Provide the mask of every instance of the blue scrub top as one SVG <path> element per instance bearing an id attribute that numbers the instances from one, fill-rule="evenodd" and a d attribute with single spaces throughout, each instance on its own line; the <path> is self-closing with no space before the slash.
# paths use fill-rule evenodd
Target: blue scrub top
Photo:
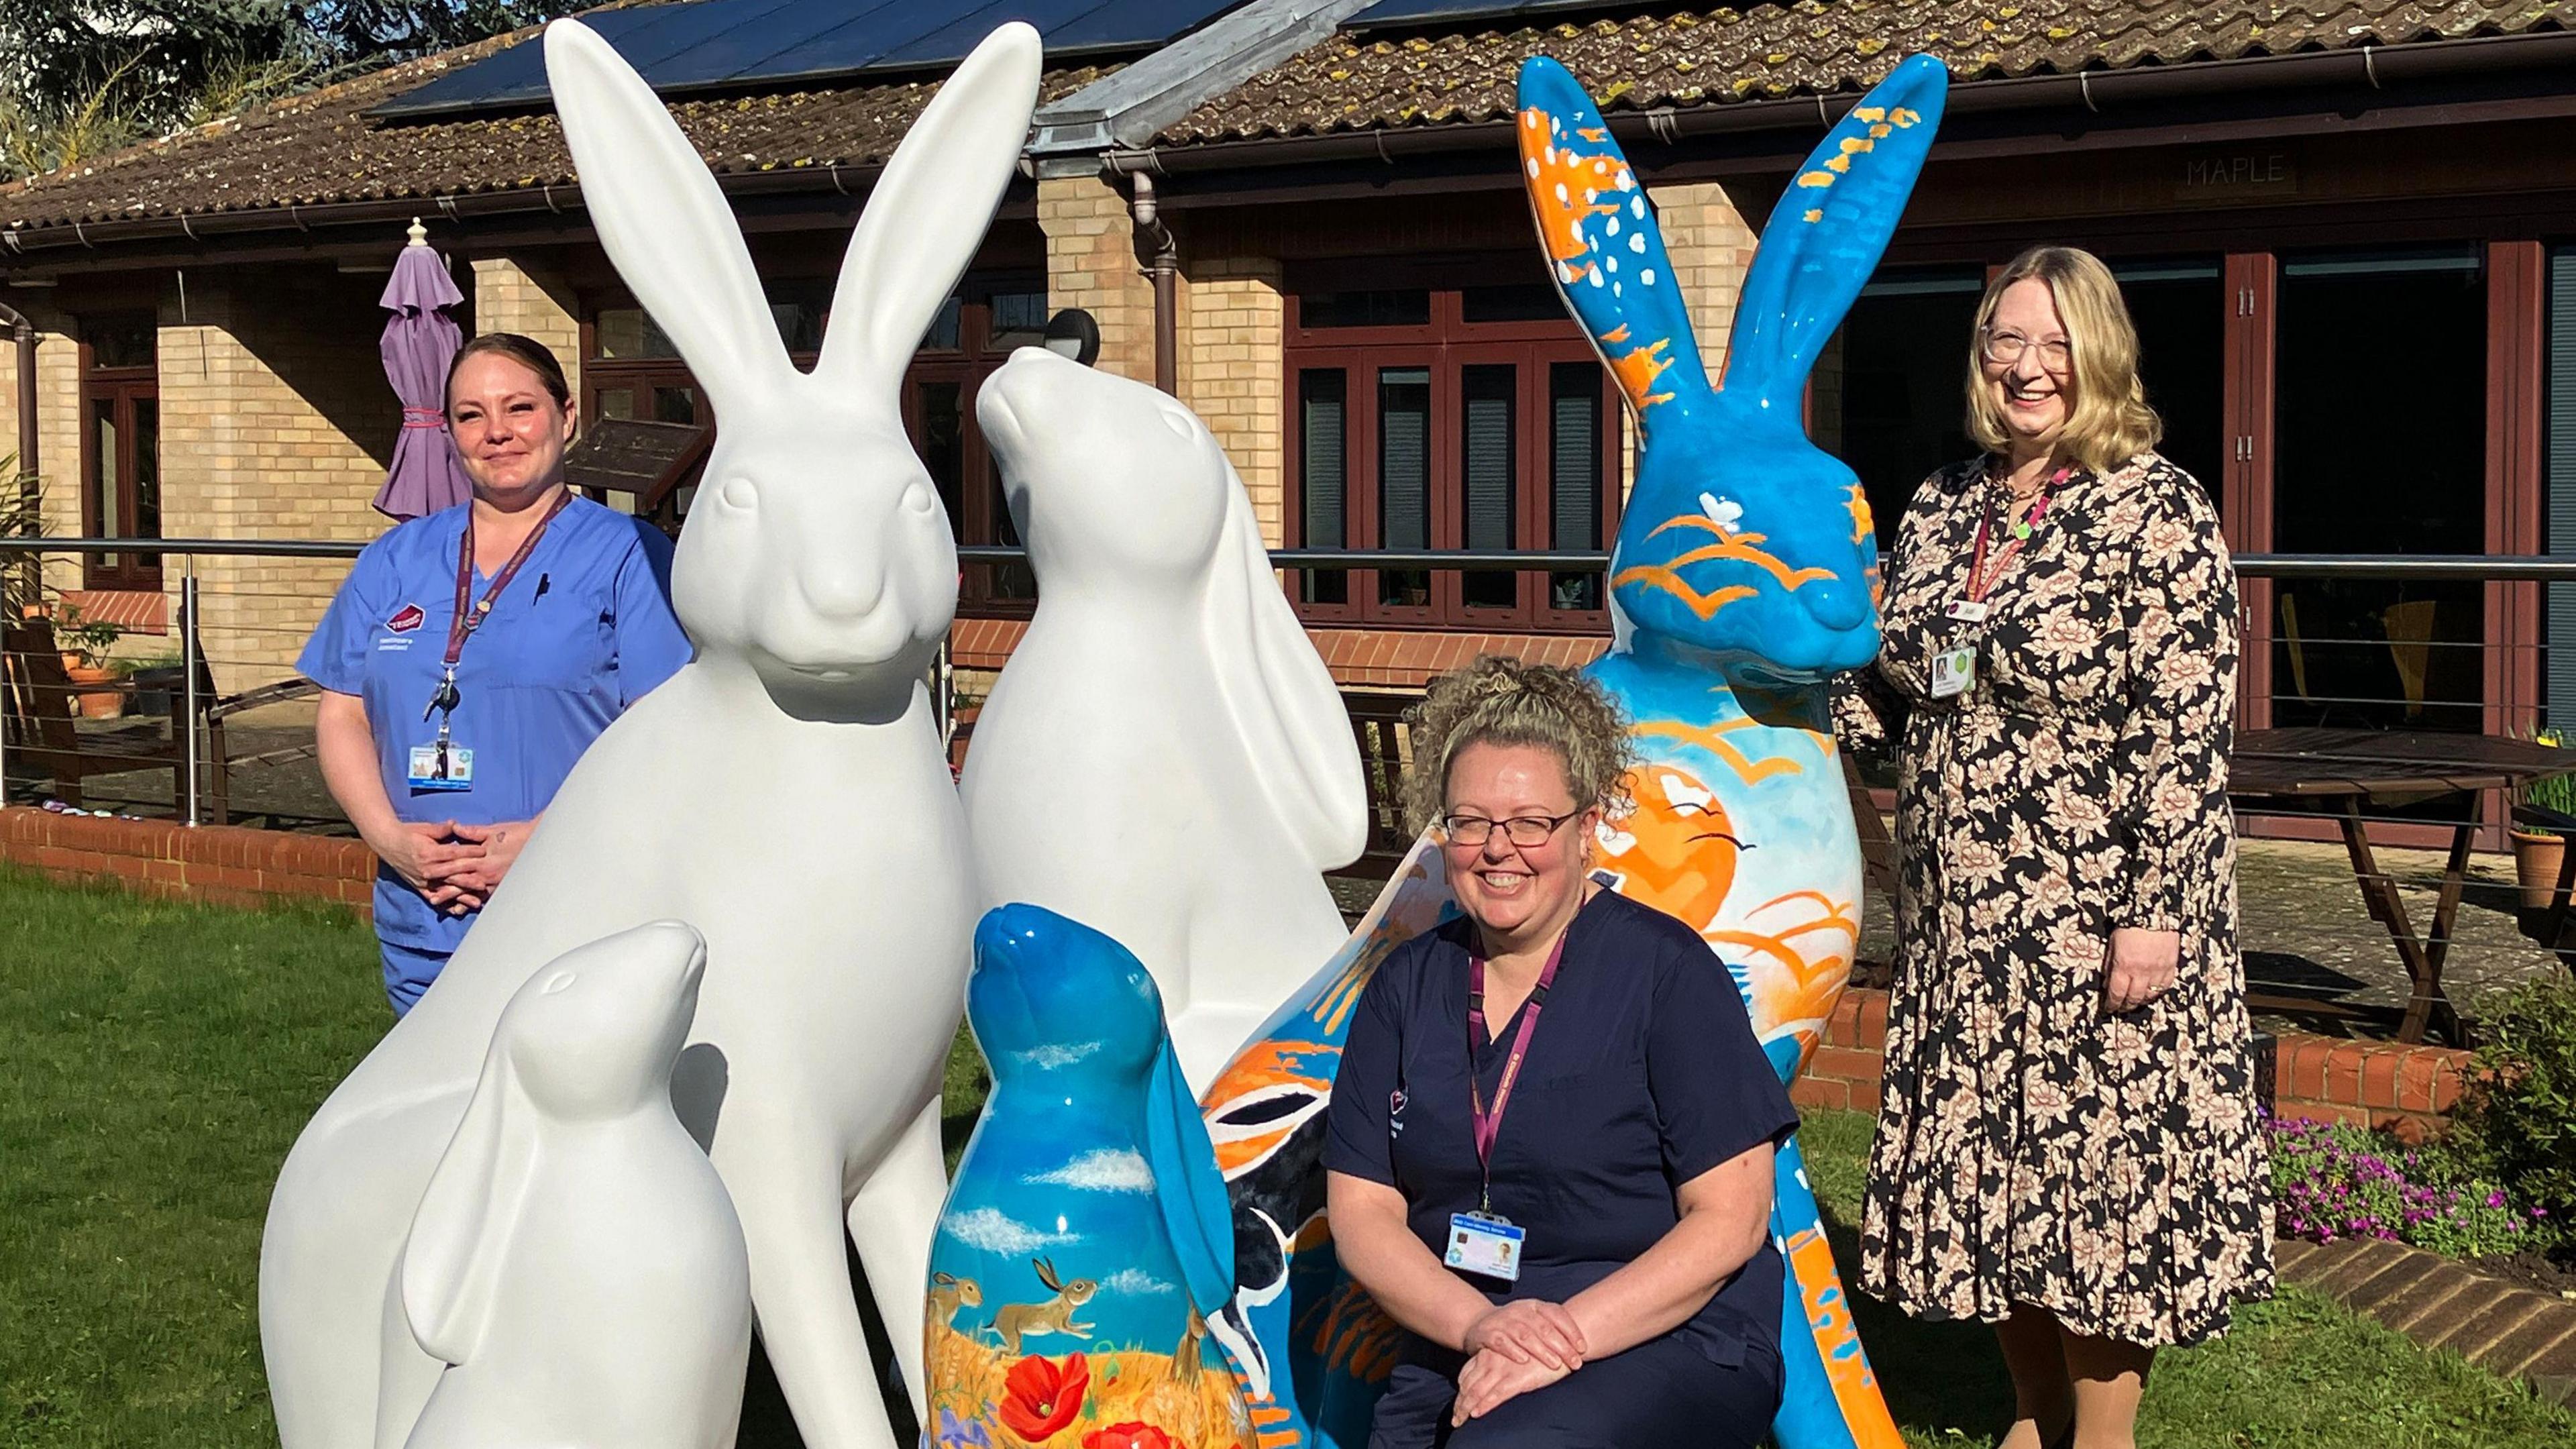
<path id="1" fill-rule="evenodd" d="M 1685 923 L 1605 889 L 1579 909 L 1492 1152 L 1492 1208 L 1527 1231 L 1517 1283 L 1460 1274 L 1497 1303 L 1527 1296 L 1562 1303 L 1643 1254 L 1679 1222 L 1675 1189 L 1761 1143 L 1783 1141 L 1798 1123 L 1726 967 Z M 1410 1227 L 1435 1257 L 1445 1253 L 1451 1215 L 1477 1208 L 1480 1182 L 1468 1081 L 1467 979 L 1474 927 L 1459 917 L 1396 948 L 1374 975 L 1353 1018 L 1328 1111 L 1324 1167 L 1400 1189 Z M 1767 1236 L 1763 1248 L 1676 1334 L 1718 1364 L 1738 1367 L 1755 1344 L 1777 1361 L 1785 1267 Z M 1476 1072 L 1490 1104 L 1526 1005 L 1475 1043 Z M 1456 1362 L 1423 1342 L 1410 1342 L 1407 1362 Z"/>
<path id="2" fill-rule="evenodd" d="M 381 777 L 399 819 L 477 824 L 532 818 L 545 809 L 583 751 L 620 714 L 690 659 L 693 651 L 668 601 L 672 543 L 652 524 L 575 496 L 560 512 L 465 647 L 456 673 L 461 700 L 453 716 L 451 742 L 474 751 L 472 789 L 415 792 L 408 783 L 409 750 L 436 740 L 437 721 L 423 718 L 440 680 L 455 594 L 455 569 L 470 502 L 395 527 L 364 550 L 300 657 L 298 669 L 326 689 L 361 697 L 378 747 Z M 392 871 L 380 866 L 374 899 L 376 930 L 385 943 L 442 954 L 455 950 L 475 916 L 444 916 Z M 480 600 L 491 579 L 478 570 L 470 592 Z"/>

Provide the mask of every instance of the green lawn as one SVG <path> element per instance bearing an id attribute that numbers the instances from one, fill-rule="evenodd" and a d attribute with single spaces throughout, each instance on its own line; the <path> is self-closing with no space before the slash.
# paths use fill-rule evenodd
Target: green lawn
<path id="1" fill-rule="evenodd" d="M 0 871 L 0 1449 L 128 1449 L 132 1446 L 239 1449 L 273 1445 L 258 1354 L 254 1281 L 260 1224 L 275 1167 L 307 1114 L 387 1025 L 370 935 L 350 916 L 318 912 L 237 913 L 57 887 Z M 2213 1345 L 2165 1356 L 2149 1393 L 2141 1438 L 2147 1446 L 2297 1446 L 2301 1449 L 2552 1449 L 2576 1442 L 2576 1419 L 2450 1356 L 2428 1354 L 2325 1301 L 2295 1291 L 2240 1315 L 2235 1333 Z M 1990 1338 L 1977 1327 L 1913 1324 L 1862 1298 L 1857 1312 L 1892 1406 L 1918 1446 L 1990 1446 L 2010 1398 Z M 1807 1130 L 1810 1167 L 1829 1212 L 1849 1219 L 1870 1124 L 1855 1114 L 1817 1114 Z M 744 1449 L 791 1444 L 768 1385 L 755 1383 Z M 980 1065 L 962 1042 L 949 1072 L 953 1092 L 977 1091 Z M 952 1103 L 951 1150 L 972 1121 Z"/>

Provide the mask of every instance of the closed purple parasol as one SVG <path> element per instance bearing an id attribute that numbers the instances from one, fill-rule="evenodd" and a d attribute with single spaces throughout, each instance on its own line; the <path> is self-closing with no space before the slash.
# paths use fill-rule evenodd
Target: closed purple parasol
<path id="1" fill-rule="evenodd" d="M 379 304 L 392 314 L 383 332 L 380 349 L 386 374 L 402 406 L 402 422 L 388 475 L 374 500 L 374 508 L 399 522 L 423 516 L 468 500 L 471 483 L 444 427 L 444 389 L 449 368 L 463 341 L 459 326 L 444 310 L 464 299 L 438 253 L 427 245 L 425 228 L 415 219 Z"/>

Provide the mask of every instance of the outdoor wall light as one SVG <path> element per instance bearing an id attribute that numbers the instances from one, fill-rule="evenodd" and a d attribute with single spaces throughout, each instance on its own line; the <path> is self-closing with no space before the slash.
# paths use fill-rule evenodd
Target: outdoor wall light
<path id="1" fill-rule="evenodd" d="M 1088 366 L 1095 363 L 1100 347 L 1100 336 L 1096 320 L 1088 311 L 1080 308 L 1068 308 L 1055 313 L 1045 328 L 1043 345 L 1046 349 Z"/>

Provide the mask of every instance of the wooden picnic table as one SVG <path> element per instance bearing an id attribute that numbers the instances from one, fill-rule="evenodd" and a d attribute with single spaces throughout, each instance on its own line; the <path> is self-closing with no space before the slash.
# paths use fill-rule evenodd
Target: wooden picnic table
<path id="1" fill-rule="evenodd" d="M 2442 974 L 2486 791 L 2518 789 L 2540 779 L 2576 772 L 2576 751 L 2506 737 L 2436 732 L 2388 732 L 2352 729 L 2286 728 L 2243 731 L 2238 735 L 2230 766 L 2230 796 L 2243 814 L 2290 803 L 2332 806 L 2367 910 L 2388 930 L 2410 978 L 2411 990 L 2398 1038 L 2419 1043 L 2432 1028 L 2456 1043 L 2462 1039 L 2457 1014 L 2442 987 Z M 2367 811 L 2451 798 L 2460 802 L 2456 812 L 2427 823 L 2449 826 L 2451 839 L 2429 932 L 2419 936 L 2393 879 L 2378 866 L 2366 831 Z M 2251 991 L 2248 1003 L 2264 1008 L 2309 1011 L 2334 1008 L 2313 998 Z"/>

